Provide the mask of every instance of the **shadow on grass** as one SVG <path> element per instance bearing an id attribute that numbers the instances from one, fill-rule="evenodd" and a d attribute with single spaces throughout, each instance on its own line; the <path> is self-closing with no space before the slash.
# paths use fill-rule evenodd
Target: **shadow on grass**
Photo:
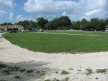
<path id="1" fill-rule="evenodd" d="M 37 81 L 37 79 L 40 79 L 45 76 L 47 72 L 51 72 L 52 70 L 52 69 L 48 67 L 43 67 L 48 64 L 50 63 L 38 62 L 30 61 L 28 62 L 21 62 L 13 64 L 14 63 L 2 63 L 1 61 L 0 66 L 0 81 L 29 81 L 33 80 Z"/>
<path id="2" fill-rule="evenodd" d="M 1 38 L 6 38 L 4 39 L 10 38 L 12 37 L 6 36 L 3 37 L 0 37 Z"/>

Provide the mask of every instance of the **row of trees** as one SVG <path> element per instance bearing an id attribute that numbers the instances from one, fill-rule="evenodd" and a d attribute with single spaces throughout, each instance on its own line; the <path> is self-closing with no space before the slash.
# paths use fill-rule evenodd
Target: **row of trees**
<path id="1" fill-rule="evenodd" d="M 50 30 L 56 30 L 61 29 L 59 30 L 63 29 L 61 30 L 71 29 L 82 30 L 86 30 L 90 31 L 99 30 L 100 31 L 101 30 L 105 30 L 105 27 L 108 27 L 108 19 L 104 20 L 100 20 L 97 18 L 91 18 L 91 20 L 89 21 L 85 20 L 87 19 L 83 19 L 80 21 L 72 21 L 72 23 L 68 16 L 61 16 L 60 18 L 56 18 L 51 21 L 47 21 L 49 20 L 42 18 L 44 17 L 37 18 L 37 22 L 31 21 L 33 20 L 29 21 L 28 20 L 20 21 L 17 23 L 14 24 L 16 25 L 20 25 L 24 27 L 25 29 L 29 28 L 33 29 L 31 28 L 41 28 L 47 30 L 47 29 Z M 4 23 L 0 25 L 12 25 L 12 23 L 8 22 L 10 23 Z"/>
<path id="2" fill-rule="evenodd" d="M 31 28 L 29 27 L 34 28 L 36 28 L 34 27 L 43 29 L 47 30 L 51 30 L 64 29 L 65 27 L 69 27 L 71 24 L 71 20 L 67 17 L 69 16 L 61 16 L 63 17 L 53 19 L 52 21 L 47 21 L 49 20 L 42 18 L 44 17 L 37 18 L 37 22 L 31 21 L 33 20 L 29 21 L 28 20 L 22 21 L 18 21 L 20 22 L 14 24 L 19 25 L 25 26 L 23 27 L 25 28 Z"/>
<path id="3" fill-rule="evenodd" d="M 85 19 L 80 20 L 82 21 L 78 21 L 74 22 L 74 20 L 71 25 L 72 28 L 74 29 L 78 29 L 91 31 L 98 30 L 98 31 L 103 30 L 104 31 L 106 26 L 107 28 L 108 26 L 108 19 L 104 20 L 100 20 L 97 18 L 92 18 L 90 19 L 92 20 L 88 21 Z"/>
<path id="4" fill-rule="evenodd" d="M 10 22 L 7 23 L 8 22 L 6 22 L 2 24 L 0 24 L 1 25 L 14 25 Z"/>

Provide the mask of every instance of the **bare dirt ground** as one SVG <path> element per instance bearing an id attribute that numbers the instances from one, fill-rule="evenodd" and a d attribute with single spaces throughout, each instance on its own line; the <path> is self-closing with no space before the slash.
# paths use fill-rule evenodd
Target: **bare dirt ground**
<path id="1" fill-rule="evenodd" d="M 0 80 L 11 81 L 43 81 L 49 79 L 52 81 L 57 81 L 53 79 L 55 78 L 58 79 L 61 81 L 66 81 L 66 76 L 69 80 L 67 81 L 108 81 L 108 72 L 106 73 L 97 73 L 96 70 L 99 69 L 108 69 L 108 52 L 90 53 L 78 54 L 60 53 L 55 53 L 49 54 L 45 53 L 37 52 L 30 51 L 26 49 L 20 47 L 12 44 L 3 37 L 1 36 L 1 32 L 0 34 L 0 62 L 2 62 L 8 65 L 9 66 L 21 66 L 21 68 L 25 68 L 27 70 L 33 70 L 33 73 L 29 73 L 23 72 L 24 73 L 19 72 L 15 72 L 8 75 L 6 75 L 2 74 L 2 71 L 0 71 Z M 90 74 L 92 75 L 87 76 L 87 72 L 86 69 L 92 69 L 93 71 L 94 72 Z M 70 73 L 69 74 L 63 75 L 60 73 L 64 70 Z M 19 79 L 15 78 L 15 76 L 20 76 L 21 78 Z"/>

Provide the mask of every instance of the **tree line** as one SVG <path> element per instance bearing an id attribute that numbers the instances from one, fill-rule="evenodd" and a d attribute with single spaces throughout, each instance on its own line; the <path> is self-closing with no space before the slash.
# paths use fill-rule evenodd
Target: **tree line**
<path id="1" fill-rule="evenodd" d="M 47 21 L 49 20 L 42 17 L 38 18 L 37 17 L 37 22 L 36 22 L 32 20 L 30 21 L 26 20 L 17 22 L 19 23 L 14 23 L 14 25 L 20 25 L 24 27 L 24 29 L 32 28 L 30 29 L 35 28 L 40 28 L 46 30 L 69 30 L 70 29 L 81 30 L 94 31 L 95 30 L 100 31 L 104 31 L 106 26 L 107 28 L 108 26 L 108 19 L 104 20 L 100 20 L 97 18 L 91 18 L 91 20 L 89 21 L 85 20 L 87 19 L 83 19 L 80 21 L 73 21 L 71 22 L 70 18 L 67 16 L 61 16 L 60 18 L 56 18 L 51 21 Z M 8 23 L 4 22 L 6 23 L 0 24 L 1 25 L 13 25 L 13 24 L 9 22 L 10 23 Z"/>

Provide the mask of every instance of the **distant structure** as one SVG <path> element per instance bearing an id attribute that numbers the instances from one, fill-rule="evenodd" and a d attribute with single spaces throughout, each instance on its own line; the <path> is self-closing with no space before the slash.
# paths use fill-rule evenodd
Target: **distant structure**
<path id="1" fill-rule="evenodd" d="M 25 27 L 18 25 L 2 25 L 1 27 L 0 25 L 0 30 L 3 30 L 5 32 L 12 30 L 16 30 L 20 32 L 25 29 L 23 28 Z"/>
<path id="2" fill-rule="evenodd" d="M 105 29 L 108 33 L 108 28 L 106 28 Z"/>

